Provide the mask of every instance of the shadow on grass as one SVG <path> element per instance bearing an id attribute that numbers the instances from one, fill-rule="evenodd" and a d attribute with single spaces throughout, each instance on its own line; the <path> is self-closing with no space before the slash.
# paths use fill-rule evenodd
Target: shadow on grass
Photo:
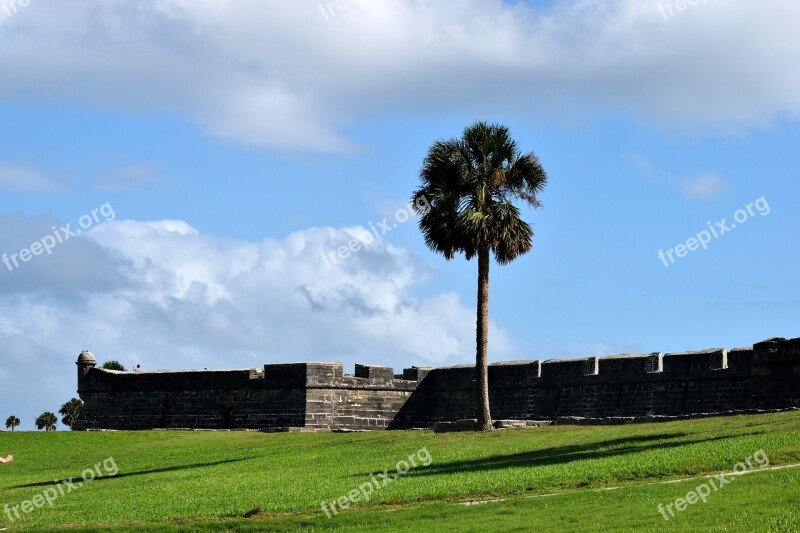
<path id="1" fill-rule="evenodd" d="M 669 448 L 679 448 L 683 446 L 738 438 L 738 436 L 720 436 L 711 438 L 672 442 L 660 442 L 686 437 L 686 433 L 665 434 L 622 438 L 577 445 L 562 446 L 532 451 L 440 464 L 434 463 L 427 467 L 423 466 L 407 473 L 410 477 L 483 471 L 535 466 L 558 465 L 583 460 L 613 457 L 645 451 Z M 609 448 L 614 449 L 598 451 L 598 448 Z M 370 474 L 359 474 L 363 477 Z"/>
<path id="2" fill-rule="evenodd" d="M 95 478 L 93 482 L 144 475 L 186 470 L 209 467 L 239 462 L 256 458 L 254 457 L 246 457 L 244 458 L 223 460 L 219 461 L 161 468 L 124 473 L 119 473 L 113 476 L 106 475 Z M 32 483 L 19 485 L 8 487 L 8 489 L 13 489 L 41 487 L 54 485 L 54 480 Z M 75 483 L 83 481 L 80 474 L 72 478 Z"/>

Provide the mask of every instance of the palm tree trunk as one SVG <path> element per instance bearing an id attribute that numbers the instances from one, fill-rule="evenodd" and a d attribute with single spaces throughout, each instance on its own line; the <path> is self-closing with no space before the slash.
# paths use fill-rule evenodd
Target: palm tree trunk
<path id="1" fill-rule="evenodd" d="M 488 323 L 489 301 L 489 281 L 490 253 L 489 249 L 480 249 L 478 255 L 478 285 L 477 308 L 477 325 L 476 342 L 477 346 L 476 367 L 476 394 L 477 430 L 493 430 L 489 400 L 488 365 Z"/>

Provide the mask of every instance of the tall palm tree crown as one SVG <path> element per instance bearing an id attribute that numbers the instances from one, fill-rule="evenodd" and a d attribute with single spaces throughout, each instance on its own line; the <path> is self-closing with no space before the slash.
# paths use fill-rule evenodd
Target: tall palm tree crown
<path id="1" fill-rule="evenodd" d="M 419 224 L 428 246 L 451 260 L 456 253 L 464 253 L 467 260 L 473 259 L 482 249 L 492 251 L 498 263 L 506 264 L 531 250 L 533 230 L 520 216 L 520 210 L 514 203 L 520 201 L 534 207 L 541 207 L 537 195 L 542 192 L 547 182 L 547 175 L 534 153 L 522 154 L 505 126 L 479 122 L 466 129 L 460 139 L 440 140 L 432 145 L 424 161 L 421 176 L 422 184 L 414 194 L 414 200 L 424 195 L 432 207 L 424 211 L 418 203 L 412 202 L 421 218 Z"/>
<path id="2" fill-rule="evenodd" d="M 492 253 L 499 264 L 506 264 L 531 250 L 533 233 L 531 226 L 521 218 L 517 202 L 540 208 L 538 197 L 547 183 L 547 175 L 534 152 L 523 154 L 505 126 L 478 122 L 466 128 L 460 138 L 436 141 L 429 149 L 420 173 L 421 185 L 414 193 L 411 204 L 420 216 L 419 225 L 428 246 L 449 260 L 461 252 L 468 260 L 478 256 L 478 296 L 476 338 L 476 403 L 478 429 L 492 429 L 488 387 L 488 314 L 490 257 Z"/>

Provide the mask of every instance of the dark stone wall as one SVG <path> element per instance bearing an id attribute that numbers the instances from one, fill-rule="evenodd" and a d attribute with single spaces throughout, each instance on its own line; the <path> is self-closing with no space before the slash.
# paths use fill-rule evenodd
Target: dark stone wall
<path id="1" fill-rule="evenodd" d="M 290 373 L 283 368 L 275 369 L 277 375 L 266 376 L 263 370 L 201 371 L 187 372 L 160 372 L 133 374 L 92 368 L 84 379 L 79 379 L 79 393 L 85 405 L 75 429 L 147 429 L 170 428 L 223 429 L 259 429 L 271 427 L 303 427 L 306 422 L 306 395 L 304 384 L 296 385 L 285 376 Z M 305 374 L 305 368 L 295 368 L 294 375 Z"/>
<path id="2" fill-rule="evenodd" d="M 303 363 L 266 365 L 263 369 L 208 371 L 126 373 L 97 369 L 93 363 L 78 363 L 79 393 L 86 405 L 75 429 L 153 429 L 157 428 L 246 429 L 363 430 L 431 427 L 434 423 L 475 417 L 475 366 L 436 368 L 413 367 L 396 376 L 389 367 L 356 365 L 354 375 L 344 375 L 341 363 Z M 521 361 L 493 364 L 489 370 L 491 411 L 494 419 L 549 419 L 561 416 L 601 418 L 658 415 L 681 415 L 743 410 L 800 407 L 800 340 L 770 339 L 750 347 L 735 350 L 717 349 L 686 353 L 613 356 L 569 360 Z"/>

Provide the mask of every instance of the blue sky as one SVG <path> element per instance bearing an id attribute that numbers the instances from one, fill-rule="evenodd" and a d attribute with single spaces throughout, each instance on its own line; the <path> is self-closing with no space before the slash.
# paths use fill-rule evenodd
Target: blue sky
<path id="1" fill-rule="evenodd" d="M 523 150 L 536 152 L 550 176 L 540 210 L 524 212 L 535 231 L 533 252 L 506 266 L 491 269 L 491 360 L 538 359 L 744 346 L 771 336 L 798 337 L 800 277 L 796 274 L 800 145 L 800 43 L 794 38 L 800 7 L 790 1 L 701 3 L 665 19 L 657 2 L 611 1 L 506 2 L 352 1 L 326 20 L 316 2 L 177 0 L 61 3 L 37 0 L 9 15 L 0 10 L 0 251 L 12 255 L 104 205 L 107 210 L 79 235 L 11 269 L 0 263 L 0 401 L 31 430 L 33 417 L 75 396 L 75 360 L 81 349 L 147 369 L 253 367 L 276 361 L 329 360 L 394 366 L 462 364 L 474 359 L 475 262 L 439 258 L 425 247 L 414 220 L 399 223 L 380 242 L 328 268 L 320 258 L 405 208 L 427 148 L 434 140 L 455 136 L 476 119 L 508 124 Z M 673 249 L 724 218 L 729 226 L 741 208 L 744 222 L 665 268 L 657 252 Z"/>

